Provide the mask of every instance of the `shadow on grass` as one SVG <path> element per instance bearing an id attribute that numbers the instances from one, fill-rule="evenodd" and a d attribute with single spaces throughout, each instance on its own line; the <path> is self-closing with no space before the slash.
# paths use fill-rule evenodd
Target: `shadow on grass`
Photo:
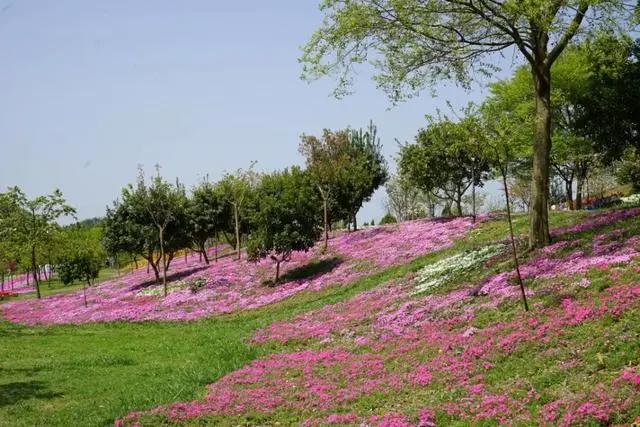
<path id="1" fill-rule="evenodd" d="M 55 392 L 48 390 L 45 383 L 41 381 L 27 381 L 23 382 L 16 382 L 5 384 L 0 384 L 0 406 L 6 406 L 13 405 L 23 400 L 30 399 L 52 399 L 61 396 L 62 393 Z"/>
<path id="2" fill-rule="evenodd" d="M 336 256 L 312 262 L 303 266 L 295 268 L 281 275 L 278 285 L 284 284 L 288 282 L 312 278 L 318 276 L 331 272 L 343 262 L 342 258 Z M 263 282 L 264 285 L 274 286 L 273 279 L 270 279 Z"/>

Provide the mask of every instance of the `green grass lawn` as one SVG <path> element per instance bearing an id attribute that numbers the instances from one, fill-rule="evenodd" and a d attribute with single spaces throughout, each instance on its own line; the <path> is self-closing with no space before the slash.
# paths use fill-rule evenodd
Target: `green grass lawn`
<path id="1" fill-rule="evenodd" d="M 264 354 L 278 350 L 274 345 L 255 346 L 246 341 L 257 328 L 335 302 L 340 301 L 392 279 L 402 277 L 446 255 L 493 241 L 506 239 L 506 222 L 494 220 L 485 223 L 449 249 L 419 258 L 406 265 L 394 267 L 346 286 L 336 286 L 314 293 L 302 293 L 282 302 L 252 311 L 186 323 L 117 323 L 74 326 L 26 327 L 0 322 L 0 426 L 38 425 L 57 426 L 112 425 L 113 421 L 131 411 L 148 409 L 170 402 L 190 400 L 205 396 L 205 386 L 225 374 Z M 551 217 L 554 227 L 574 223 L 584 213 L 554 213 Z M 516 216 L 517 234 L 524 234 L 527 226 L 526 216 Z M 48 294 L 67 291 L 71 288 L 52 287 Z M 43 292 L 47 292 L 47 285 L 43 283 Z"/>

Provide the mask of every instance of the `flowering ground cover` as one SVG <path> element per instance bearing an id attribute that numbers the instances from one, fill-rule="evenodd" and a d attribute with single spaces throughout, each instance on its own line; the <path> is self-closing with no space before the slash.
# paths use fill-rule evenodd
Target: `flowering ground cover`
<path id="1" fill-rule="evenodd" d="M 4 287 L 4 291 L 10 292 L 13 294 L 21 294 L 26 293 L 35 292 L 35 288 L 32 281 L 27 279 L 27 274 L 22 274 L 15 277 L 10 278 L 5 280 Z"/>
<path id="2" fill-rule="evenodd" d="M 602 214 L 588 218 L 583 224 L 553 234 L 564 239 L 550 248 L 531 254 L 522 269 L 534 310 L 524 313 L 517 299 L 519 295 L 510 270 L 494 274 L 491 268 L 478 267 L 475 274 L 461 274 L 477 263 L 488 265 L 499 251 L 497 245 L 478 249 L 424 267 L 421 271 L 338 302 L 258 330 L 251 339 L 256 343 L 275 345 L 281 352 L 259 359 L 209 385 L 206 398 L 128 414 L 116 424 L 205 421 L 226 424 L 271 424 L 275 419 L 285 424 L 320 425 L 341 425 L 420 426 L 459 423 L 540 424 L 573 425 L 630 422 L 640 415 L 640 300 L 640 225 L 637 210 Z M 444 293 L 425 292 L 438 286 L 436 271 L 457 284 Z"/>
<path id="3" fill-rule="evenodd" d="M 285 299 L 303 291 L 317 291 L 331 285 L 344 284 L 394 265 L 403 264 L 421 255 L 448 247 L 474 226 L 468 217 L 448 220 L 423 220 L 366 229 L 353 233 L 344 233 L 330 240 L 330 252 L 321 256 L 313 251 L 294 254 L 284 268 L 285 283 L 273 287 L 264 284 L 273 274 L 273 262 L 269 260 L 255 264 L 245 260 L 237 261 L 230 256 L 206 266 L 195 257 L 184 260 L 181 256 L 173 261 L 171 273 L 175 279 L 169 285 L 170 294 L 164 299 L 161 286 L 153 283 L 153 277 L 143 268 L 123 277 L 100 284 L 87 291 L 88 307 L 84 306 L 82 291 L 58 295 L 38 301 L 28 300 L 11 302 L 0 306 L 3 316 L 11 321 L 30 325 L 41 324 L 77 324 L 93 322 L 165 320 L 192 320 L 208 316 L 230 313 L 240 310 L 253 309 Z M 195 293 L 191 284 L 196 281 L 206 281 Z"/>
<path id="4" fill-rule="evenodd" d="M 523 254 L 522 265 L 533 272 L 525 280 L 533 311 L 524 314 L 510 275 L 513 268 L 504 249 L 507 228 L 503 220 L 487 220 L 442 250 L 397 263 L 374 274 L 363 274 L 346 286 L 326 286 L 315 292 L 300 292 L 284 300 L 250 310 L 188 322 L 124 322 L 71 325 L 29 326 L 0 321 L 0 425 L 110 425 L 116 420 L 124 425 L 352 425 L 393 426 L 416 425 L 569 425 L 630 424 L 640 415 L 640 305 L 640 261 L 634 254 L 640 250 L 636 237 L 640 232 L 639 211 L 615 211 L 589 215 L 573 212 L 551 213 L 556 243 L 549 249 Z M 194 284 L 185 275 L 173 281 L 177 294 Z M 436 270 L 448 278 L 417 293 L 421 282 L 437 280 Z M 516 217 L 516 233 L 526 232 L 526 216 Z M 136 292 L 151 292 L 155 287 L 140 287 Z M 569 274 L 563 270 L 564 266 L 576 266 Z M 590 224 L 570 229 L 575 223 Z M 270 277 L 266 268 L 261 280 Z"/>

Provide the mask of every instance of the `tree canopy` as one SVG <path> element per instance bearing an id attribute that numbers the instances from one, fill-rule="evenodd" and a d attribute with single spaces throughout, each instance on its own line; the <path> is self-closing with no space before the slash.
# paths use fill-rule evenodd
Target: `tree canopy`
<path id="1" fill-rule="evenodd" d="M 269 256 L 276 264 L 275 284 L 279 281 L 280 264 L 289 260 L 293 251 L 306 251 L 313 246 L 320 235 L 318 204 L 319 196 L 309 174 L 295 166 L 280 172 L 276 172 L 264 176 L 257 191 L 258 208 L 255 212 L 252 219 L 253 227 L 247 246 L 248 255 L 251 260 L 257 260 Z"/>
<path id="2" fill-rule="evenodd" d="M 414 144 L 406 144 L 401 146 L 399 158 L 399 167 L 401 175 L 423 191 L 428 192 L 441 199 L 451 204 L 455 204 L 458 215 L 462 215 L 462 197 L 471 185 L 481 186 L 488 177 L 490 168 L 482 150 L 484 144 L 483 137 L 479 124 L 474 117 L 467 117 L 457 123 L 445 117 L 438 120 L 432 119 L 430 124 L 426 128 L 419 131 Z"/>
<path id="3" fill-rule="evenodd" d="M 544 0 L 534 1 L 434 0 L 324 0 L 319 4 L 325 18 L 302 51 L 303 77 L 309 79 L 336 74 L 338 82 L 335 92 L 338 96 L 348 93 L 356 65 L 368 62 L 376 69 L 375 81 L 394 102 L 416 95 L 423 89 L 442 79 L 451 79 L 468 85 L 472 75 L 491 75 L 496 69 L 493 54 L 507 49 L 518 52 L 529 66 L 533 83 L 536 109 L 533 146 L 532 201 L 529 241 L 531 248 L 549 244 L 548 205 L 551 138 L 551 67 L 579 31 L 588 32 L 597 28 L 617 26 L 628 21 L 635 7 L 620 0 Z"/>

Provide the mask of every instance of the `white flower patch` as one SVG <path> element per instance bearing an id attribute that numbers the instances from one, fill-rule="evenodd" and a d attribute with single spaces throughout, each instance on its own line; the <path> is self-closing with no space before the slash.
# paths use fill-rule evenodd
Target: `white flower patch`
<path id="1" fill-rule="evenodd" d="M 624 204 L 635 205 L 640 204 L 640 193 L 638 193 L 625 197 L 621 197 L 620 199 Z"/>
<path id="2" fill-rule="evenodd" d="M 452 277 L 470 270 L 493 257 L 503 252 L 504 245 L 490 245 L 479 249 L 464 253 L 454 255 L 427 266 L 420 270 L 418 274 L 416 289 L 414 293 L 421 293 L 442 285 L 448 281 Z"/>
<path id="3" fill-rule="evenodd" d="M 164 288 L 161 284 L 159 285 L 154 285 L 144 289 L 140 290 L 137 294 L 139 296 L 160 296 L 164 295 Z M 187 288 L 188 284 L 183 281 L 175 281 L 177 282 L 167 283 L 167 294 L 171 294 L 175 292 L 180 291 Z"/>

